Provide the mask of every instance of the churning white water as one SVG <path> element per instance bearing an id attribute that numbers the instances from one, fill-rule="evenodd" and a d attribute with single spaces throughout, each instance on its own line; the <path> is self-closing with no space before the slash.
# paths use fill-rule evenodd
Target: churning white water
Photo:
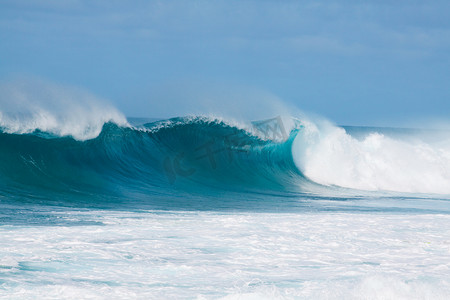
<path id="1" fill-rule="evenodd" d="M 4 296 L 8 299 L 118 299 L 349 299 L 447 299 L 450 294 L 450 216 L 437 214 L 351 213 L 242 213 L 79 211 L 52 211 L 54 218 L 65 224 L 38 226 L 12 225 L 0 227 L 0 297 Z"/>
<path id="2" fill-rule="evenodd" d="M 297 136 L 293 146 L 293 152 L 294 160 L 306 177 L 318 183 L 362 190 L 381 191 L 379 190 L 418 193 L 450 194 L 450 133 L 440 133 L 441 138 L 431 142 L 421 140 L 418 135 L 415 139 L 410 135 L 405 139 L 387 136 L 378 132 L 370 133 L 358 139 L 350 135 L 342 128 L 329 125 L 321 126 L 311 123 L 305 123 L 304 129 Z"/>

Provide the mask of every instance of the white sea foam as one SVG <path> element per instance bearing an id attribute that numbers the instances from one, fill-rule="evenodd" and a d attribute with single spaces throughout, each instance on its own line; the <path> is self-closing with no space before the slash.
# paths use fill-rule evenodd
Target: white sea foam
<path id="1" fill-rule="evenodd" d="M 61 220 L 102 222 L 104 225 L 58 226 L 0 226 L 0 280 L 0 296 L 9 299 L 110 299 L 114 298 L 163 299 L 437 299 L 447 299 L 450 294 L 450 245 L 447 238 L 450 233 L 450 215 L 330 213 L 223 213 L 201 212 L 139 212 L 88 211 L 82 212 L 66 210 L 54 214 Z"/>
<path id="2" fill-rule="evenodd" d="M 327 124 L 315 124 L 311 122 L 305 122 L 305 128 L 300 132 L 293 145 L 293 153 L 296 164 L 307 177 L 316 182 L 326 185 L 332 185 L 355 189 L 375 191 L 380 190 L 419 193 L 431 193 L 450 194 L 450 137 L 437 143 L 425 142 L 419 139 L 402 140 L 374 132 L 360 139 L 350 136 L 344 129 Z"/>
<path id="3" fill-rule="evenodd" d="M 128 126 L 126 119 L 121 113 L 105 101 L 94 96 L 83 90 L 71 87 L 59 85 L 41 80 L 31 80 L 18 80 L 0 84 L 0 129 L 5 132 L 21 134 L 34 132 L 38 130 L 61 136 L 71 136 L 78 140 L 92 139 L 98 136 L 106 122 L 114 122 L 121 126 Z"/>

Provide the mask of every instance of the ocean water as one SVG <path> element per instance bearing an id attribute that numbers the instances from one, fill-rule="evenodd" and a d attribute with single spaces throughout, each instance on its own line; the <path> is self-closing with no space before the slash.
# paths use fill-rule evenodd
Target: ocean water
<path id="1" fill-rule="evenodd" d="M 335 126 L 327 122 L 290 117 L 278 117 L 250 122 L 241 122 L 202 116 L 181 117 L 167 120 L 125 119 L 117 111 L 90 107 L 91 116 L 77 117 L 77 110 L 71 109 L 71 114 L 49 114 L 49 110 L 36 110 L 32 113 L 1 113 L 0 121 L 0 298 L 11 299 L 395 299 L 449 299 L 450 294 L 450 134 L 445 131 L 409 129 Z"/>

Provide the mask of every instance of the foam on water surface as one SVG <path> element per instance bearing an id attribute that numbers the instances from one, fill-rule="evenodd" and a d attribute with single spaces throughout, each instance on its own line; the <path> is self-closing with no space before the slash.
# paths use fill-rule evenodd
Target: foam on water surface
<path id="1" fill-rule="evenodd" d="M 0 227 L 0 294 L 8 295 L 8 299 L 56 298 L 75 299 L 84 298 L 221 299 L 446 299 L 450 293 L 450 241 L 450 216 L 439 214 L 407 214 L 315 213 L 293 214 L 257 213 L 167 212 L 73 211 L 75 210 L 49 212 L 62 221 L 61 225 L 49 226 L 33 226 L 5 225 Z M 80 221 L 99 225 L 75 225 Z M 75 222 L 71 226 L 63 222 Z"/>

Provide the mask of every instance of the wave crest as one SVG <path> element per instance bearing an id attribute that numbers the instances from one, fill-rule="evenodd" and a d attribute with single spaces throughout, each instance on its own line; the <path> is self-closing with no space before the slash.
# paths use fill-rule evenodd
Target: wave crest
<path id="1" fill-rule="evenodd" d="M 0 128 L 3 132 L 21 134 L 30 133 L 40 131 L 59 136 L 71 136 L 78 140 L 93 139 L 99 135 L 105 123 L 112 122 L 122 126 L 128 126 L 125 116 L 112 106 L 100 99 L 80 89 L 55 84 L 38 80 L 23 80 L 0 84 Z"/>
<path id="2" fill-rule="evenodd" d="M 369 191 L 389 191 L 415 193 L 427 193 L 450 194 L 450 142 L 448 138 L 448 133 L 425 132 L 426 138 L 432 141 L 426 141 L 420 136 L 418 131 L 408 130 L 407 134 L 401 135 L 401 128 L 393 131 L 397 133 L 394 137 L 388 133 L 384 133 L 382 128 L 370 130 L 359 129 L 365 133 L 358 138 L 349 134 L 344 128 L 336 127 L 328 124 L 324 125 L 311 123 L 297 136 L 293 149 L 293 153 L 296 164 L 306 177 L 320 184 Z M 440 138 L 430 139 L 431 135 L 441 134 Z"/>

